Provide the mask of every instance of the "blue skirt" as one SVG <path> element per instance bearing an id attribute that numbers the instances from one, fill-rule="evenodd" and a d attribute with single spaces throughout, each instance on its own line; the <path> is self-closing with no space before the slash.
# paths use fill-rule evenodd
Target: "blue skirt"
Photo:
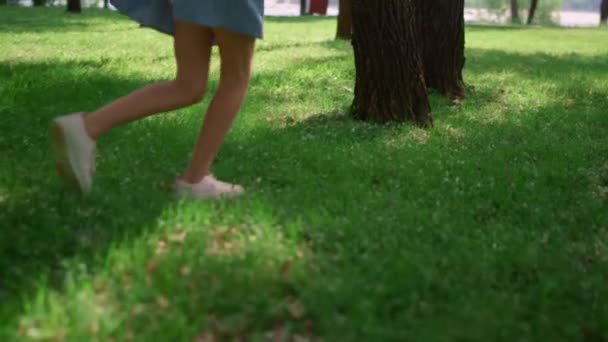
<path id="1" fill-rule="evenodd" d="M 174 19 L 211 28 L 220 28 L 239 33 L 255 38 L 263 38 L 264 0 L 111 0 L 112 5 L 118 9 L 121 13 L 128 16 L 143 25 L 168 34 L 173 34 Z"/>

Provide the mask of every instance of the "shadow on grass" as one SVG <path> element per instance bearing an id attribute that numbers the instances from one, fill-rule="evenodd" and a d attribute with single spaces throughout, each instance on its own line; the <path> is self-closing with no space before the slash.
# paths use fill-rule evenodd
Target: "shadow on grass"
<path id="1" fill-rule="evenodd" d="M 367 328 L 352 322 L 340 332 L 352 332 L 352 336 L 331 336 L 336 339 L 374 338 L 371 327 L 389 325 L 403 331 L 443 331 L 453 339 L 481 331 L 487 341 L 495 338 L 497 329 L 521 331 L 518 307 L 533 310 L 543 304 L 542 314 L 565 325 L 551 328 L 551 336 L 573 338 L 585 320 L 563 321 L 561 314 L 580 311 L 594 329 L 599 329 L 605 311 L 592 298 L 607 292 L 601 285 L 608 276 L 601 263 L 587 263 L 583 253 L 569 247 L 578 242 L 590 248 L 608 220 L 606 201 L 589 196 L 597 184 L 587 173 L 605 163 L 608 145 L 602 143 L 608 122 L 601 109 L 608 101 L 595 89 L 575 88 L 580 80 L 591 79 L 607 66 L 600 57 L 507 54 L 484 50 L 471 50 L 468 57 L 482 65 L 513 72 L 519 81 L 548 83 L 555 88 L 556 100 L 542 100 L 541 105 L 518 110 L 508 106 L 508 94 L 480 83 L 461 109 L 450 109 L 442 99 L 433 97 L 438 127 L 428 131 L 396 125 L 378 125 L 354 122 L 340 111 L 315 115 L 305 118 L 276 117 L 247 137 L 224 145 L 224 153 L 259 162 L 243 164 L 242 175 L 261 175 L 263 184 L 251 190 L 285 222 L 303 220 L 303 234 L 316 255 L 310 276 L 296 284 L 296 295 L 305 299 L 312 316 L 325 334 L 334 331 L 336 322 L 326 319 L 332 315 L 369 318 Z M 454 296 L 466 297 L 467 306 L 477 308 L 457 319 L 444 304 L 455 300 Z M 486 121 L 480 108 L 469 105 L 506 109 L 502 115 L 518 116 L 499 122 Z M 561 76 L 561 70 L 591 61 L 598 64 L 593 68 L 580 70 L 575 82 Z M 514 299 L 501 308 L 505 320 L 486 320 L 502 297 Z M 536 293 L 554 281 L 558 289 L 550 301 Z M 577 279 L 584 279 L 592 284 L 591 296 L 578 296 L 584 291 Z M 418 337 L 385 331 L 393 339 L 425 340 Z M 561 103 L 564 95 L 586 100 L 573 105 Z M 542 242 L 547 233 L 559 236 L 549 244 Z M 426 312 L 418 306 L 421 301 L 437 308 Z M 278 101 L 270 107 L 280 113 L 283 102 Z M 486 73 L 483 67 L 475 65 L 476 76 Z M 530 256 L 530 250 L 541 251 L 542 256 Z M 351 303 L 367 303 L 364 310 Z M 331 289 L 338 282 L 340 290 Z M 403 298 L 406 292 L 414 299 Z"/>
<path id="2" fill-rule="evenodd" d="M 442 303 L 449 302 L 453 292 L 466 293 L 483 309 L 483 301 L 516 289 L 532 289 L 542 278 L 579 279 L 591 272 L 596 279 L 586 290 L 606 294 L 597 284 L 607 276 L 600 264 L 581 266 L 576 253 L 564 253 L 562 243 L 541 248 L 553 258 L 527 259 L 521 257 L 533 247 L 540 249 L 544 228 L 558 225 L 573 240 L 589 242 L 606 219 L 605 204 L 585 205 L 589 182 L 581 170 L 571 167 L 607 151 L 605 146 L 594 145 L 608 126 L 599 106 L 607 106 L 605 97 L 592 98 L 598 107 L 582 117 L 574 110 L 553 102 L 522 118 L 520 124 L 486 124 L 454 114 L 436 116 L 439 126 L 452 125 L 457 131 L 442 130 L 427 131 L 395 125 L 385 126 L 355 122 L 340 111 L 302 118 L 275 117 L 265 126 L 257 125 L 249 135 L 228 140 L 219 159 L 221 169 L 239 168 L 257 199 L 287 223 L 299 217 L 304 223 L 303 235 L 317 255 L 315 277 L 306 278 L 292 290 L 308 302 L 312 318 L 325 317 L 324 310 L 334 310 L 338 316 L 368 315 L 374 326 L 419 329 L 402 325 L 413 317 L 432 318 L 433 313 L 417 307 L 421 301 L 437 305 L 436 315 L 442 315 Z M 12 90 L 10 108 L 0 108 L 3 132 L 11 132 L 0 141 L 3 157 L 0 185 L 10 189 L 0 204 L 0 219 L 4 227 L 0 241 L 0 297 L 15 316 L 21 296 L 28 297 L 40 276 L 49 275 L 54 288 L 61 288 L 65 271 L 64 262 L 81 263 L 93 272 L 102 265 L 110 247 L 135 238 L 156 226 L 159 214 L 174 203 L 166 188 L 167 170 L 173 172 L 183 162 L 195 132 L 184 133 L 184 122 L 143 122 L 124 132 L 112 133 L 113 143 L 101 146 L 100 181 L 91 197 L 84 199 L 58 192 L 46 148 L 46 126 L 52 117 L 75 107 L 88 108 L 92 99 L 72 94 L 101 94 L 99 98 L 114 98 L 142 85 L 142 80 L 117 78 L 97 67 L 87 66 L 86 82 L 81 79 L 82 65 L 17 63 L 0 65 L 0 79 L 21 88 Z M 559 91 L 573 91 L 571 81 L 556 78 L 560 69 L 592 63 L 585 76 L 607 68 L 605 61 L 576 56 L 522 55 L 483 50 L 468 51 L 477 73 L 501 60 L 500 68 L 519 72 L 522 65 L 534 69 L 550 64 L 557 73 L 537 74 L 521 70 L 520 78 L 551 80 Z M 531 307 L 541 304 L 547 318 L 562 307 L 588 306 L 600 317 L 602 308 L 593 305 L 593 297 L 558 304 L 539 303 L 533 289 L 523 299 Z M 272 96 L 271 89 L 262 89 L 259 101 L 266 103 L 262 109 L 280 111 L 286 100 Z M 253 88 L 291 75 L 296 65 L 282 71 L 255 76 Z M 499 237 L 512 237 L 506 249 L 492 250 L 490 238 L 478 228 L 491 227 Z M 582 284 L 572 281 L 554 296 L 560 300 L 582 292 Z M 484 87 L 476 93 L 480 104 L 496 100 Z M 540 214 L 527 204 L 552 198 Z M 330 332 L 336 322 L 319 320 L 319 331 Z M 512 309 L 506 326 L 516 328 L 516 309 Z M 353 307 L 353 297 L 370 299 L 365 306 Z M 348 322 L 353 339 L 364 327 Z M 184 151 L 184 155 L 166 154 L 168 141 L 173 141 L 172 151 Z M 437 111 L 449 112 L 447 105 L 435 98 Z M 482 255 L 487 267 L 472 268 Z M 300 83 L 301 87 L 313 87 L 315 80 Z M 263 176 L 262 185 L 253 185 L 256 176 Z M 570 127 L 577 126 L 577 136 L 570 136 Z M 327 285 L 340 283 L 338 293 Z M 333 63 L 340 60 L 332 57 L 324 62 Z M 50 103 L 47 108 L 37 108 L 41 103 Z M 547 196 L 539 198 L 534 195 L 543 191 Z M 48 77 L 47 83 L 32 81 Z M 529 185 L 529 178 L 542 184 Z M 434 324 L 421 319 L 421 326 Z M 224 156 L 239 156 L 225 162 Z M 578 96 L 589 99 L 582 89 Z M 404 292 L 418 296 L 404 298 Z M 335 257 L 346 254 L 348 261 Z"/>
<path id="3" fill-rule="evenodd" d="M 385 337 L 396 340 L 411 338 L 424 331 L 441 331 L 448 337 L 483 335 L 479 340 L 492 340 L 500 327 L 508 327 L 509 331 L 520 331 L 520 310 L 535 310 L 542 304 L 541 313 L 561 325 L 542 332 L 555 337 L 577 337 L 576 328 L 588 324 L 600 332 L 605 310 L 592 299 L 608 294 L 603 284 L 608 278 L 603 262 L 585 262 L 585 256 L 608 222 L 608 199 L 593 198 L 590 193 L 597 185 L 588 173 L 607 161 L 608 144 L 599 144 L 608 125 L 603 113 L 597 108 L 583 116 L 556 103 L 525 115 L 516 123 L 487 123 L 454 115 L 438 117 L 436 130 L 428 131 L 394 125 L 387 126 L 354 122 L 340 112 L 314 115 L 304 120 L 273 122 L 266 128 L 259 128 L 247 138 L 226 144 L 223 153 L 259 162 L 242 165 L 242 175 L 261 175 L 263 184 L 250 189 L 254 196 L 276 215 L 281 226 L 301 221 L 303 239 L 314 253 L 304 278 L 298 279 L 291 294 L 303 300 L 316 327 L 316 331 L 330 340 Z M 517 301 L 501 307 L 501 320 L 486 319 L 496 308 L 498 299 L 507 297 Z M 466 297 L 467 305 L 477 308 L 474 312 L 460 312 L 454 306 L 455 297 Z M 536 293 L 552 283 L 557 284 L 551 299 L 544 299 Z M 564 312 L 585 312 L 586 319 L 562 321 Z M 350 318 L 344 328 L 335 333 L 336 316 Z M 437 311 L 427 312 L 417 306 L 422 301 L 436 307 Z M 581 279 L 589 285 L 591 296 L 578 296 L 583 290 Z M 557 234 L 549 244 L 542 241 L 547 234 Z M 365 317 L 366 326 L 358 324 L 353 317 Z M 580 250 L 570 247 L 575 243 L 586 245 Z M 373 332 L 376 326 L 395 328 Z M 230 315 L 228 311 L 216 310 L 219 316 Z M 529 254 L 531 250 L 542 251 L 542 256 Z M 492 247 L 492 241 L 506 248 Z M 366 303 L 364 309 L 354 303 Z M 239 145 L 252 147 L 243 151 Z M 538 319 L 532 325 L 543 325 Z"/>
<path id="4" fill-rule="evenodd" d="M 608 294 L 601 284 L 608 278 L 604 262 L 586 262 L 583 250 L 589 251 L 608 223 L 608 200 L 591 194 L 603 183 L 590 175 L 607 162 L 608 149 L 605 134 L 608 129 L 608 119 L 602 109 L 608 105 L 604 86 L 592 83 L 598 73 L 608 71 L 608 62 L 600 56 L 593 58 L 577 55 L 523 54 L 474 49 L 467 51 L 475 78 L 512 72 L 514 78 L 502 85 L 477 84 L 461 108 L 452 109 L 441 98 L 433 97 L 437 128 L 428 131 L 397 125 L 377 125 L 351 121 L 341 110 L 300 118 L 275 118 L 246 138 L 226 145 L 223 152 L 259 162 L 243 165 L 243 174 L 261 175 L 263 185 L 253 189 L 267 206 L 276 210 L 285 221 L 302 220 L 306 237 L 316 256 L 310 275 L 296 286 L 297 296 L 304 298 L 323 334 L 334 332 L 336 322 L 329 321 L 327 312 L 346 317 L 367 317 L 368 328 L 352 323 L 342 331 L 352 332 L 353 336 L 332 336 L 328 339 L 375 338 L 371 326 L 393 326 L 408 332 L 444 330 L 449 339 L 480 331 L 484 340 L 494 340 L 497 329 L 520 331 L 519 307 L 526 311 L 543 305 L 542 314 L 561 324 L 542 331 L 550 337 L 568 339 L 577 337 L 577 329 L 588 323 L 601 334 L 606 311 L 592 299 Z M 535 84 L 548 92 L 531 88 L 530 97 L 548 95 L 521 107 L 511 106 L 509 97 L 520 82 Z M 457 319 L 444 304 L 465 293 L 467 306 L 477 308 Z M 510 300 L 501 309 L 507 318 L 499 322 L 486 319 L 501 296 Z M 388 339 L 425 340 L 419 336 L 382 331 Z M 553 282 L 559 284 L 550 300 L 536 293 Z M 578 312 L 586 318 L 566 322 L 563 318 L 566 312 Z M 483 116 L 498 110 L 505 120 L 495 121 Z M 585 291 L 578 278 L 591 285 L 591 296 L 578 296 Z M 430 302 L 437 310 L 426 313 L 416 305 Z M 551 243 L 542 242 L 546 234 L 557 234 Z M 352 301 L 369 303 L 364 309 L 351 305 Z M 382 284 L 384 291 L 376 291 L 374 284 Z M 331 290 L 335 283 L 340 283 L 340 291 Z M 242 152 L 238 145 L 252 146 Z M 542 255 L 530 255 L 530 250 L 539 251 Z M 494 248 L 491 241 L 506 248 Z M 404 292 L 416 299 L 404 299 Z M 536 319 L 532 325 L 544 325 Z M 578 250 L 572 244 L 585 246 Z"/>
<path id="5" fill-rule="evenodd" d="M 127 244 L 155 226 L 162 211 L 176 203 L 170 189 L 173 178 L 185 163 L 197 132 L 178 118 L 164 121 L 162 125 L 146 120 L 130 125 L 129 129 L 113 131 L 100 141 L 97 177 L 93 193 L 86 197 L 63 192 L 54 171 L 47 134 L 50 121 L 58 115 L 81 110 L 91 110 L 92 104 L 99 105 L 147 84 L 143 79 L 114 77 L 104 62 L 86 60 L 69 63 L 51 60 L 44 63 L 14 62 L 0 64 L 0 79 L 6 86 L 0 113 L 3 118 L 0 127 L 5 132 L 0 139 L 0 151 L 2 155 L 0 178 L 0 220 L 4 228 L 0 233 L 0 299 L 3 304 L 0 316 L 8 317 L 21 309 L 22 299 L 30 296 L 42 280 L 47 279 L 52 289 L 61 289 L 68 269 L 76 264 L 94 272 L 103 262 L 112 246 Z M 280 71 L 269 75 L 254 78 L 254 82 L 264 85 L 268 78 L 279 79 L 284 76 Z M 209 87 L 211 92 L 216 88 L 217 82 L 212 80 Z M 218 164 L 225 164 L 219 155 Z M 313 59 L 320 64 L 322 59 Z"/>
<path id="6" fill-rule="evenodd" d="M 144 128 L 139 136 L 132 136 L 107 150 L 103 138 L 100 146 L 101 156 L 98 162 L 98 172 L 105 174 L 99 178 L 91 195 L 84 197 L 63 190 L 55 173 L 47 134 L 50 121 L 56 116 L 82 109 L 93 109 L 90 105 L 101 105 L 106 101 L 123 95 L 145 84 L 142 80 L 117 78 L 105 73 L 103 66 L 84 63 L 64 63 L 51 61 L 43 64 L 19 63 L 0 63 L 0 78 L 8 87 L 4 89 L 3 105 L 0 109 L 2 136 L 0 140 L 0 187 L 2 194 L 0 205 L 0 221 L 2 225 L 0 244 L 0 300 L 4 309 L 12 308 L 47 275 L 53 288 L 60 288 L 66 271 L 66 262 L 78 263 L 93 270 L 102 263 L 108 249 L 120 242 L 140 235 L 156 223 L 159 213 L 174 201 L 169 189 L 171 177 L 163 167 L 172 164 L 171 172 L 175 172 L 178 164 L 185 162 L 180 156 L 162 153 L 163 145 L 152 133 L 162 136 L 179 136 L 178 128 L 170 125 L 158 126 L 142 123 Z M 120 144 L 128 144 L 129 148 L 121 148 Z M 86 69 L 85 77 L 80 73 Z"/>

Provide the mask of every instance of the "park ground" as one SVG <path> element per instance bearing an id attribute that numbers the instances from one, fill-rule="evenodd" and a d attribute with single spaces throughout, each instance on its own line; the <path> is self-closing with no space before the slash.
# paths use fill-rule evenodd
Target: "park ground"
<path id="1" fill-rule="evenodd" d="M 114 130 L 101 139 L 95 188 L 90 197 L 82 197 L 62 191 L 51 160 L 47 129 L 53 116 L 76 111 L 89 111 L 144 84 L 172 77 L 174 70 L 170 38 L 136 25 L 118 14 L 89 10 L 79 16 L 69 16 L 59 9 L 0 9 L 0 340 L 145 341 L 272 339 L 343 341 L 530 341 L 600 341 L 608 338 L 608 49 L 608 30 L 471 26 L 467 28 L 467 100 L 455 108 L 444 98 L 431 94 L 436 127 L 426 130 L 407 125 L 382 125 L 352 121 L 347 114 L 352 99 L 354 75 L 352 50 L 348 42 L 334 42 L 335 20 L 326 18 L 269 18 L 266 39 L 259 43 L 249 97 L 219 156 L 214 172 L 221 178 L 242 183 L 249 194 L 231 201 L 200 202 L 175 199 L 168 189 L 174 176 L 184 168 L 209 97 L 200 105 L 148 119 Z M 217 87 L 217 57 L 210 82 L 211 94 Z"/>

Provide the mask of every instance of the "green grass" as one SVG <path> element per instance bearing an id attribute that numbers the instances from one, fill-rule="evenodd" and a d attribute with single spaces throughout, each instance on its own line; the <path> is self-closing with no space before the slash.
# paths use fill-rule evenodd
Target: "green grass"
<path id="1" fill-rule="evenodd" d="M 346 113 L 352 98 L 354 70 L 350 44 L 332 41 L 336 22 L 329 19 L 268 19 L 267 38 L 259 43 L 250 95 L 213 168 L 218 177 L 245 185 L 249 195 L 233 201 L 197 202 L 176 200 L 167 189 L 173 177 L 185 167 L 206 103 L 118 128 L 101 139 L 98 174 L 92 195 L 85 198 L 62 192 L 50 156 L 47 129 L 53 116 L 76 111 L 89 111 L 150 82 L 170 78 L 174 71 L 170 38 L 143 28 L 116 14 L 90 10 L 81 16 L 68 16 L 62 10 L 3 8 L 0 16 L 0 340 L 141 341 L 188 341 L 206 333 L 227 340 L 244 336 L 257 341 L 282 331 L 287 335 L 336 341 L 454 341 L 604 340 L 608 338 L 608 74 L 608 31 L 591 29 L 524 29 L 473 27 L 467 29 L 467 70 L 468 98 L 458 109 L 433 94 L 435 127 L 427 131 L 407 125 L 377 125 L 352 121 Z M 215 57 L 210 90 L 216 90 L 218 71 Z"/>

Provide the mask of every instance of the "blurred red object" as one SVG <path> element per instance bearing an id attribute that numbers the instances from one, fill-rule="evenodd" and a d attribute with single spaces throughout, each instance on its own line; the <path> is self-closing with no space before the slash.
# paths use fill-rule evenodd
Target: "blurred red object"
<path id="1" fill-rule="evenodd" d="M 327 13 L 329 0 L 310 0 L 309 14 L 311 15 L 315 14 L 326 15 Z"/>

